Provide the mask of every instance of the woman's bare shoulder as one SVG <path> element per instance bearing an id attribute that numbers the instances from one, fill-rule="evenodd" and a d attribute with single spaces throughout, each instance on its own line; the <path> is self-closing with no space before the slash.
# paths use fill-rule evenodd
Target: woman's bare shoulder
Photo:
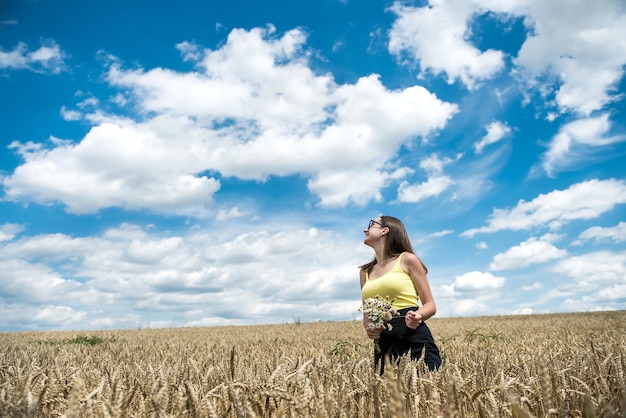
<path id="1" fill-rule="evenodd" d="M 407 252 L 403 254 L 402 259 L 402 264 L 410 269 L 415 269 L 423 270 L 423 265 L 421 260 L 416 254 L 408 252 Z"/>
<path id="2" fill-rule="evenodd" d="M 402 260 L 403 262 L 414 263 L 420 263 L 420 259 L 419 258 L 416 254 L 409 252 L 404 252 L 402 255 Z"/>

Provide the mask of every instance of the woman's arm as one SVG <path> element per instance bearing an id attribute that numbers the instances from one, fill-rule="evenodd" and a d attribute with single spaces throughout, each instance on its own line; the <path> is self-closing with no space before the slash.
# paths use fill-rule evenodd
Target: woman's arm
<path id="1" fill-rule="evenodd" d="M 410 311 L 406 316 L 406 322 L 408 327 L 414 329 L 422 322 L 433 316 L 436 312 L 436 306 L 432 294 L 425 270 L 420 259 L 415 254 L 409 253 L 405 253 L 402 258 L 401 264 L 401 268 L 410 275 L 422 304 L 418 311 Z"/>

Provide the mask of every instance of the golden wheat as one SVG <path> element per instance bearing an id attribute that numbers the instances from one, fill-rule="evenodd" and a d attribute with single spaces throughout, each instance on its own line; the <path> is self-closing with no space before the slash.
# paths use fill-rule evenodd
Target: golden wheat
<path id="1" fill-rule="evenodd" d="M 626 417 L 626 311 L 589 313 L 444 319 L 434 318 L 428 321 L 442 351 L 444 362 L 439 370 L 431 374 L 423 363 L 404 359 L 380 376 L 374 371 L 372 360 L 373 343 L 367 339 L 359 321 L 205 328 L 149 329 L 128 331 L 0 333 L 0 417 L 378 417 Z"/>

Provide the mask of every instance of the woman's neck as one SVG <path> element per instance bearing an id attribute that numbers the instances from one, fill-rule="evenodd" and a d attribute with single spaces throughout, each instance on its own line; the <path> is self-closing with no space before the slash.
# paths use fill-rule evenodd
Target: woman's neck
<path id="1" fill-rule="evenodd" d="M 388 261 L 394 258 L 395 258 L 395 256 L 389 255 L 385 255 L 381 249 L 380 251 L 376 251 L 376 256 L 375 256 L 377 264 L 381 265 L 381 266 L 385 265 Z"/>

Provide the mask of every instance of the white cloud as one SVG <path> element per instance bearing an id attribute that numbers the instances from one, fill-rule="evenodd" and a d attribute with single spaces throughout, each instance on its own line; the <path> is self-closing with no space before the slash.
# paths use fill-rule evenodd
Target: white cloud
<path id="1" fill-rule="evenodd" d="M 439 231 L 429 234 L 428 237 L 431 238 L 437 238 L 452 234 L 455 231 L 451 230 L 441 230 L 443 231 Z"/>
<path id="2" fill-rule="evenodd" d="M 117 124 L 107 123 L 94 127 L 79 144 L 64 143 L 51 149 L 46 149 L 20 144 L 12 145 L 26 162 L 15 169 L 13 174 L 3 179 L 7 198 L 17 200 L 28 198 L 41 204 L 59 200 L 66 204 L 71 213 L 92 213 L 102 208 L 116 206 L 131 209 L 150 208 L 156 211 L 171 212 L 201 216 L 209 203 L 211 195 L 221 187 L 219 181 L 196 173 L 203 171 L 197 159 L 204 151 L 191 147 L 181 147 L 178 141 L 179 135 L 193 134 L 193 129 L 187 121 L 164 118 L 137 125 L 131 122 Z"/>
<path id="3" fill-rule="evenodd" d="M 593 302 L 604 301 L 626 301 L 626 284 L 617 284 L 602 289 L 597 292 L 592 298 Z"/>
<path id="4" fill-rule="evenodd" d="M 84 312 L 78 312 L 70 307 L 64 306 L 43 306 L 43 307 L 36 309 L 34 318 L 38 324 L 59 327 L 65 327 L 70 328 L 74 325 L 81 322 L 86 316 Z"/>
<path id="5" fill-rule="evenodd" d="M 530 315 L 535 314 L 535 310 L 531 308 L 519 308 L 521 309 L 517 309 L 511 312 L 511 314 L 516 315 Z"/>
<path id="6" fill-rule="evenodd" d="M 446 286 L 444 285 L 442 290 L 445 295 L 449 295 L 467 291 L 472 292 L 489 290 L 501 288 L 504 284 L 506 280 L 504 277 L 495 276 L 490 273 L 477 271 L 473 271 L 457 276 L 453 284 Z"/>
<path id="7" fill-rule="evenodd" d="M 497 121 L 493 121 L 486 127 L 487 133 L 482 139 L 474 144 L 475 153 L 479 154 L 483 151 L 486 146 L 496 143 L 506 137 L 511 133 L 511 128 L 505 123 Z"/>
<path id="8" fill-rule="evenodd" d="M 626 39 L 626 11 L 622 0 L 600 0 L 591 2 L 584 0 L 562 0 L 546 2 L 541 0 L 530 0 L 528 4 L 528 13 L 525 18 L 526 25 L 532 27 L 532 35 L 525 41 L 515 61 L 521 71 L 529 77 L 539 90 L 552 93 L 552 83 L 559 84 L 556 94 L 556 103 L 562 111 L 572 110 L 582 115 L 588 115 L 615 99 L 611 94 L 624 73 L 624 66 L 626 62 L 626 44 L 621 40 Z"/>
<path id="9" fill-rule="evenodd" d="M 227 210 L 220 210 L 216 216 L 216 220 L 221 222 L 224 221 L 231 219 L 238 218 L 245 216 L 246 216 L 246 212 L 242 212 L 238 207 L 232 207 L 231 209 Z"/>
<path id="10" fill-rule="evenodd" d="M 477 315 L 484 312 L 488 310 L 488 306 L 485 304 L 475 299 L 464 299 L 455 303 L 452 309 L 452 314 L 460 316 L 473 315 Z"/>
<path id="11" fill-rule="evenodd" d="M 453 180 L 447 176 L 430 176 L 426 182 L 412 185 L 405 181 L 400 184 L 398 190 L 398 197 L 399 201 L 404 202 L 416 203 L 427 198 L 437 196 L 444 192 L 448 187 L 454 184 Z"/>
<path id="12" fill-rule="evenodd" d="M 82 117 L 82 113 L 78 111 L 72 110 L 67 109 L 64 105 L 60 110 L 61 115 L 65 121 L 76 121 L 81 119 Z"/>
<path id="13" fill-rule="evenodd" d="M 4 272 L 0 276 L 0 282 L 2 290 L 2 299 L 7 303 L 19 303 L 25 301 L 34 305 L 48 304 L 50 300 L 57 300 L 60 306 L 81 292 L 81 284 L 70 279 L 66 279 L 46 265 L 34 262 L 30 263 L 19 259 L 8 259 L 4 256 L 0 261 L 0 271 Z"/>
<path id="14" fill-rule="evenodd" d="M 24 226 L 19 224 L 11 223 L 6 223 L 1 225 L 0 226 L 0 242 L 12 240 L 17 234 L 24 230 Z"/>
<path id="15" fill-rule="evenodd" d="M 199 46 L 193 43 L 186 41 L 184 41 L 177 44 L 176 47 L 182 55 L 184 61 L 191 61 L 193 62 L 202 60 L 202 52 L 199 47 Z M 220 28 L 222 26 L 218 24 Z"/>
<path id="16" fill-rule="evenodd" d="M 83 109 L 88 108 L 94 108 L 98 106 L 100 102 L 98 98 L 94 97 L 87 97 L 77 104 L 77 106 Z"/>
<path id="17" fill-rule="evenodd" d="M 398 201 L 405 202 L 415 203 L 427 198 L 437 196 L 442 193 L 455 183 L 450 177 L 443 174 L 444 166 L 454 161 L 449 158 L 440 158 L 434 154 L 420 161 L 420 167 L 426 172 L 429 177 L 425 182 L 417 184 L 411 184 L 406 181 L 401 182 L 398 188 Z"/>
<path id="18" fill-rule="evenodd" d="M 532 237 L 516 246 L 512 247 L 505 252 L 495 255 L 489 266 L 489 270 L 497 270 L 517 269 L 526 267 L 532 264 L 544 263 L 556 259 L 562 258 L 567 255 L 567 251 L 555 247 L 550 241 L 552 240 L 550 235 L 539 238 L 539 239 Z"/>
<path id="19" fill-rule="evenodd" d="M 407 63 L 417 62 L 421 69 L 421 75 L 445 73 L 450 84 L 458 80 L 470 89 L 476 88 L 482 81 L 490 79 L 505 69 L 505 55 L 503 51 L 491 49 L 481 51 L 472 43 L 471 24 L 474 18 L 489 13 L 491 17 L 505 21 L 514 18 L 522 18 L 529 34 L 514 60 L 514 71 L 528 87 L 554 99 L 561 112 L 571 111 L 587 116 L 618 98 L 612 94 L 623 75 L 626 62 L 626 44 L 621 40 L 626 39 L 626 14 L 622 0 L 600 0 L 592 2 L 584 0 L 559 0 L 548 2 L 541 0 L 526 0 L 499 2 L 488 0 L 438 0 L 421 7 L 412 7 L 396 1 L 390 9 L 397 16 L 389 35 L 388 51 Z"/>
<path id="20" fill-rule="evenodd" d="M 15 318 L 21 328 L 28 329 L 36 326 L 80 329 L 119 328 L 162 323 L 182 325 L 209 323 L 278 323 L 291 321 L 295 311 L 305 321 L 343 317 L 348 320 L 358 316 L 357 308 L 359 303 L 358 265 L 369 259 L 368 251 L 360 242 L 356 245 L 328 232 L 315 229 L 303 229 L 273 233 L 258 231 L 240 234 L 229 240 L 221 240 L 218 235 L 199 230 L 188 235 L 160 237 L 157 230 L 150 234 L 136 226 L 122 225 L 98 236 L 75 238 L 62 234 L 41 235 L 16 239 L 0 247 L 0 285 L 3 302 L 0 306 L 0 316 Z M 312 297 L 323 302 L 325 309 L 307 308 Z M 243 314 L 232 320 L 229 312 L 236 305 Z M 52 323 L 47 322 L 56 311 L 62 320 Z M 13 310 L 18 304 L 25 315 L 13 315 Z M 101 318 L 109 318 L 109 323 L 103 323 Z M 334 256 L 342 253 L 341 260 Z"/>
<path id="21" fill-rule="evenodd" d="M 604 286 L 599 289 L 590 290 L 586 289 L 587 291 L 581 294 L 579 298 L 568 298 L 561 304 L 561 308 L 568 311 L 610 311 L 618 309 L 624 309 L 626 298 L 626 285 L 622 284 L 618 284 L 610 286 Z"/>
<path id="22" fill-rule="evenodd" d="M 557 263 L 551 270 L 550 274 L 562 278 L 554 292 L 560 292 L 560 296 L 568 296 L 562 302 L 560 308 L 569 311 L 586 311 L 618 309 L 625 307 L 626 297 L 626 286 L 623 281 L 626 276 L 626 252 L 598 251 L 564 259 Z"/>
<path id="23" fill-rule="evenodd" d="M 543 284 L 539 282 L 535 282 L 530 285 L 525 285 L 521 287 L 521 290 L 526 291 L 536 290 L 539 289 L 543 288 Z"/>
<path id="24" fill-rule="evenodd" d="M 616 205 L 626 203 L 626 185 L 623 181 L 611 179 L 607 180 L 595 179 L 571 185 L 567 190 L 556 190 L 546 194 L 542 194 L 528 202 L 522 200 L 512 209 L 495 209 L 489 219 L 487 226 L 470 229 L 462 233 L 462 236 L 471 237 L 478 233 L 491 233 L 502 230 L 524 230 L 540 226 L 548 226 L 553 229 L 558 229 L 562 225 L 574 220 L 585 219 L 593 219 L 610 210 Z"/>
<path id="25" fill-rule="evenodd" d="M 586 240 L 605 241 L 612 241 L 616 243 L 626 242 L 626 222 L 619 222 L 619 224 L 613 227 L 597 227 L 599 226 L 592 227 L 582 232 L 578 237 L 580 241 Z"/>
<path id="26" fill-rule="evenodd" d="M 48 72 L 53 73 L 58 73 L 62 71 L 65 65 L 64 63 L 65 55 L 54 41 L 46 41 L 44 45 L 40 46 L 38 49 L 29 51 L 27 44 L 21 42 L 12 50 L 8 52 L 0 50 L 0 69 L 19 70 L 27 70 L 40 73 Z"/>
<path id="27" fill-rule="evenodd" d="M 402 145 L 442 128 L 458 109 L 456 105 L 443 102 L 424 88 L 417 86 L 396 90 L 387 89 L 376 74 L 360 78 L 355 84 L 336 85 L 331 75 L 314 73 L 308 66 L 304 31 L 292 30 L 278 36 L 272 26 L 264 29 L 233 30 L 219 50 L 204 49 L 188 43 L 178 44 L 185 59 L 196 62 L 196 71 L 183 73 L 163 68 L 126 70 L 114 60 L 108 73 L 108 80 L 114 86 L 128 91 L 127 97 L 133 97 L 141 114 L 138 121 L 108 115 L 97 109 L 84 117 L 95 125 L 79 143 L 70 143 L 48 149 L 17 143 L 12 146 L 26 162 L 3 180 L 7 198 L 16 201 L 29 199 L 39 203 L 62 202 L 72 213 L 92 213 L 107 207 L 142 209 L 196 216 L 209 216 L 213 210 L 211 196 L 220 189 L 220 181 L 204 173 L 216 173 L 245 180 L 264 181 L 270 176 L 300 175 L 307 178 L 310 191 L 318 196 L 322 206 L 342 206 L 351 202 L 361 205 L 380 198 L 380 189 L 410 171 L 405 167 L 396 167 L 389 173 L 387 163 L 395 158 Z M 70 119 L 79 116 L 66 109 L 63 114 Z M 90 106 L 97 106 L 99 102 L 91 99 Z"/>
<path id="28" fill-rule="evenodd" d="M 573 280 L 578 288 L 583 288 L 600 289 L 604 284 L 611 283 L 621 283 L 626 275 L 626 252 L 622 252 L 616 253 L 608 251 L 600 251 L 572 257 L 563 260 L 559 262 L 553 267 L 553 271 Z"/>
<path id="29" fill-rule="evenodd" d="M 606 113 L 595 117 L 580 119 L 562 126 L 559 131 L 550 142 L 547 150 L 542 158 L 541 167 L 549 176 L 553 176 L 555 172 L 566 170 L 589 159 L 593 153 L 604 150 L 606 146 L 616 142 L 625 141 L 626 135 L 610 136 L 606 136 L 610 128 L 609 114 Z"/>
<path id="30" fill-rule="evenodd" d="M 371 201 L 382 201 L 382 196 L 379 190 L 387 183 L 391 176 L 383 172 L 373 172 L 369 170 L 357 171 L 349 171 L 328 172 L 324 172 L 312 178 L 308 182 L 308 186 L 311 191 L 321 197 L 321 206 L 328 207 L 339 207 L 344 206 L 350 201 L 362 206 Z"/>
<path id="31" fill-rule="evenodd" d="M 468 24 L 474 14 L 482 11 L 475 2 L 451 0 L 434 2 L 424 7 L 409 7 L 397 1 L 390 9 L 398 16 L 389 34 L 389 52 L 401 59 L 419 62 L 423 76 L 427 71 L 435 74 L 446 73 L 449 84 L 459 80 L 470 89 L 475 88 L 480 81 L 488 79 L 504 69 L 503 52 L 494 50 L 481 51 L 467 41 Z"/>

